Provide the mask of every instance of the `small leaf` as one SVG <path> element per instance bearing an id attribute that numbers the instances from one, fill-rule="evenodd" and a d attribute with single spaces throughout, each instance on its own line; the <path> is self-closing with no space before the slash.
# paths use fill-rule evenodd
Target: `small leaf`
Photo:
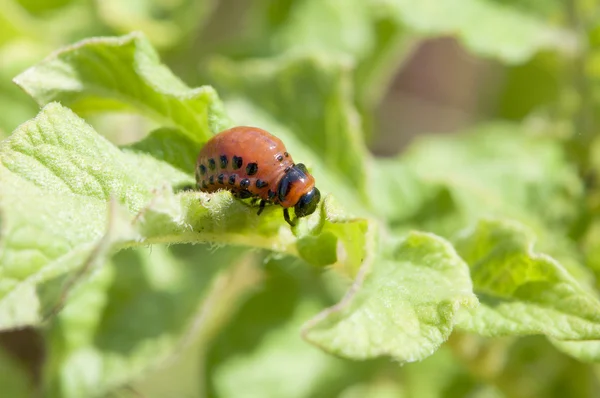
<path id="1" fill-rule="evenodd" d="M 205 142 L 214 134 L 229 125 L 223 108 L 213 88 L 206 86 L 194 89 L 189 88 L 167 68 L 159 62 L 158 54 L 140 33 L 136 33 L 117 38 L 99 38 L 87 39 L 58 51 L 38 64 L 16 77 L 14 81 L 42 106 L 53 101 L 58 101 L 79 113 L 106 111 L 135 111 L 156 121 L 162 126 L 176 128 L 180 130 L 196 143 Z"/>
<path id="2" fill-rule="evenodd" d="M 305 338 L 325 350 L 348 358 L 363 359 L 386 355 L 400 362 L 414 362 L 431 355 L 450 336 L 459 307 L 475 307 L 478 301 L 473 294 L 467 267 L 446 241 L 433 235 L 413 232 L 396 247 L 391 258 L 377 258 L 373 267 L 363 284 L 353 286 L 345 298 L 336 305 L 326 310 L 305 325 Z M 364 278 L 363 274 L 357 278 L 358 283 Z"/>
<path id="3" fill-rule="evenodd" d="M 455 248 L 470 266 L 474 288 L 480 300 L 480 306 L 472 311 L 469 317 L 465 312 L 460 324 L 461 329 L 488 336 L 524 335 L 543 334 L 558 339 L 586 340 L 600 338 L 600 302 L 578 284 L 557 261 L 547 255 L 535 253 L 532 248 L 534 240 L 531 233 L 518 224 L 500 220 L 483 220 L 456 240 Z"/>

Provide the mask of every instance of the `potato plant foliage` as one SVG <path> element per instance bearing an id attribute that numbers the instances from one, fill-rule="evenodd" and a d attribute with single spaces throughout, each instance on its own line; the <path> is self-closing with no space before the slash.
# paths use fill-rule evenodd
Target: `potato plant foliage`
<path id="1" fill-rule="evenodd" d="M 149 0 L 145 2 L 50 0 L 3 0 L 0 11 L 0 385 L 7 396 L 86 397 L 100 396 L 197 397 L 449 397 L 592 396 L 600 387 L 600 216 L 600 135 L 600 11 L 593 1 L 399 0 L 311 0 L 246 2 L 242 17 L 233 2 Z M 493 109 L 464 130 L 442 135 L 421 134 L 393 157 L 377 157 L 368 147 L 377 132 L 373 121 L 395 74 L 407 62 L 420 42 L 450 35 L 468 55 L 494 65 L 505 76 Z M 223 191 L 212 194 L 193 191 L 195 158 L 206 141 L 221 130 L 238 125 L 258 126 L 280 137 L 296 161 L 306 164 L 324 196 L 316 212 L 290 229 L 278 207 L 268 207 L 259 218 L 255 207 Z M 40 354 L 35 365 L 27 364 L 5 337 L 23 338 L 25 330 L 37 337 Z"/>

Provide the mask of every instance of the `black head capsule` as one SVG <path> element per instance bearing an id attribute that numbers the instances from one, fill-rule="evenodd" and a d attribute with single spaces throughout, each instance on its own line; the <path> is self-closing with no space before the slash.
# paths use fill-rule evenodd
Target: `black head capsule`
<path id="1" fill-rule="evenodd" d="M 302 217 L 307 216 L 315 212 L 321 197 L 320 192 L 315 186 L 313 189 L 307 193 L 303 195 L 294 207 L 295 211 L 297 217 Z"/>

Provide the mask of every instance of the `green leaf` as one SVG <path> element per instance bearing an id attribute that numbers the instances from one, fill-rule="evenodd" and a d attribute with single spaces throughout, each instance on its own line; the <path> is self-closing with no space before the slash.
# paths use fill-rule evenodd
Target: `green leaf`
<path id="1" fill-rule="evenodd" d="M 581 257 L 574 243 L 567 237 L 584 204 L 584 188 L 576 169 L 568 160 L 565 150 L 546 127 L 539 129 L 527 124 L 521 125 L 497 122 L 478 126 L 464 132 L 439 136 L 422 136 L 416 139 L 398 159 L 377 159 L 373 162 L 369 190 L 372 207 L 397 233 L 413 228 L 428 230 L 449 238 L 480 219 L 492 217 L 518 220 L 534 230 L 539 239 L 539 248 L 560 261 L 579 282 L 591 282 L 591 272 L 582 265 Z"/>
<path id="2" fill-rule="evenodd" d="M 370 172 L 369 187 L 371 206 L 380 217 L 390 224 L 394 225 L 409 222 L 415 219 L 421 221 L 420 213 L 426 213 L 426 217 L 436 218 L 439 223 L 440 210 L 441 206 L 428 206 L 428 204 L 435 200 L 435 195 L 439 189 L 436 185 L 432 186 L 422 181 L 418 174 L 419 169 L 413 168 L 411 164 L 406 164 L 398 159 L 376 158 L 370 165 Z M 427 166 L 419 167 L 426 170 Z"/>
<path id="3" fill-rule="evenodd" d="M 48 345 L 49 349 L 45 371 L 45 389 L 50 397 L 76 397 L 101 395 L 139 377 L 151 369 L 182 353 L 191 342 L 199 327 L 207 327 L 202 321 L 206 310 L 204 301 L 216 278 L 240 257 L 242 250 L 230 247 L 215 251 L 207 245 L 165 248 L 156 245 L 152 249 L 122 251 L 86 284 L 74 291 L 73 298 L 51 325 L 48 334 Z"/>
<path id="4" fill-rule="evenodd" d="M 137 236 L 128 224 L 129 220 L 115 204 L 109 213 L 107 203 L 111 197 L 123 202 L 133 212 L 149 199 L 151 192 L 145 192 L 140 183 L 152 184 L 150 177 L 130 178 L 123 172 L 131 165 L 123 164 L 119 158 L 119 151 L 101 137 L 71 112 L 54 103 L 44 109 L 37 118 L 24 124 L 0 145 L 0 210 L 3 214 L 0 247 L 0 263 L 3 267 L 0 282 L 0 328 L 10 328 L 39 322 L 42 315 L 56 299 L 35 291 L 38 285 L 53 280 L 67 272 L 72 272 L 84 265 L 102 264 L 105 257 L 116 243 L 133 239 Z"/>
<path id="5" fill-rule="evenodd" d="M 188 174 L 195 169 L 198 152 L 196 143 L 179 130 L 170 128 L 161 128 L 151 132 L 147 137 L 142 140 L 128 146 L 121 148 L 126 151 L 130 150 L 139 154 L 147 154 L 155 158 L 163 161 L 183 172 Z"/>
<path id="6" fill-rule="evenodd" d="M 355 188 L 355 195 L 363 201 L 365 197 L 366 172 L 365 159 L 369 157 L 363 142 L 359 118 L 353 105 L 349 86 L 350 82 L 349 66 L 342 60 L 333 60 L 324 56 L 289 55 L 274 59 L 235 61 L 218 58 L 211 63 L 211 71 L 220 88 L 236 98 L 242 96 L 256 108 L 272 117 L 274 121 L 289 128 L 296 138 L 316 155 L 322 162 L 327 171 L 342 178 L 345 184 Z M 231 115 L 239 123 L 241 118 Z M 259 118 L 250 113 L 253 120 Z"/>
<path id="7" fill-rule="evenodd" d="M 542 50 L 556 50 L 571 54 L 579 49 L 574 33 L 552 26 L 544 21 L 532 16 L 489 0 L 427 0 L 416 3 L 408 0 L 379 0 L 378 2 L 397 18 L 415 31 L 429 36 L 452 35 L 456 37 L 471 51 L 479 55 L 496 57 L 507 63 L 520 63 Z"/>
<path id="8" fill-rule="evenodd" d="M 536 233 L 547 234 L 552 231 L 562 239 L 569 225 L 578 215 L 578 209 L 572 205 L 581 201 L 583 188 L 575 168 L 569 163 L 562 147 L 555 140 L 533 133 L 529 127 L 506 123 L 492 123 L 479 126 L 463 133 L 444 136 L 423 136 L 418 139 L 395 161 L 377 160 L 369 190 L 374 209 L 378 210 L 379 214 L 395 224 L 405 223 L 448 236 L 486 216 L 505 217 L 519 220 L 536 229 Z M 389 195 L 402 198 L 407 204 L 400 209 L 384 202 L 390 200 Z M 388 185 L 381 181 L 389 170 Z"/>
<path id="9" fill-rule="evenodd" d="M 480 306 L 460 319 L 460 327 L 465 330 L 488 336 L 520 335 L 543 334 L 556 339 L 584 340 L 595 339 L 600 336 L 600 302 L 591 294 L 582 288 L 576 280 L 553 258 L 533 251 L 534 238 L 528 230 L 516 223 L 499 220 L 485 220 L 480 222 L 472 229 L 465 232 L 456 242 L 455 246 L 460 254 L 470 266 L 474 289 L 480 300 Z"/>
<path id="10" fill-rule="evenodd" d="M 53 101 L 58 101 L 79 113 L 86 113 L 102 111 L 135 111 L 157 122 L 164 127 L 177 128 L 195 142 L 205 142 L 215 133 L 227 127 L 229 123 L 215 91 L 210 87 L 206 86 L 194 89 L 190 89 L 168 69 L 160 63 L 157 54 L 145 37 L 138 33 L 116 38 L 96 38 L 84 40 L 72 46 L 62 49 L 16 77 L 14 81 L 42 106 Z"/>
<path id="11" fill-rule="evenodd" d="M 395 247 L 390 258 L 377 258 L 370 273 L 366 275 L 367 270 L 363 269 L 354 285 L 339 303 L 323 312 L 305 325 L 304 335 L 307 340 L 329 352 L 354 359 L 363 359 L 386 355 L 400 362 L 414 362 L 431 355 L 448 337 L 452 331 L 456 315 L 460 307 L 475 307 L 478 301 L 473 294 L 467 267 L 446 241 L 431 234 L 413 232 Z"/>

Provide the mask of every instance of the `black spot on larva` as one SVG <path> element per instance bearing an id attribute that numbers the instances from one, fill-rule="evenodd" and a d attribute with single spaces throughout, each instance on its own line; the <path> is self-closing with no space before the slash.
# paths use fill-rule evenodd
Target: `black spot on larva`
<path id="1" fill-rule="evenodd" d="M 255 184 L 257 188 L 263 188 L 267 186 L 268 186 L 268 182 L 261 180 L 262 179 L 257 179 Z"/>
<path id="2" fill-rule="evenodd" d="M 210 185 L 214 185 L 215 183 L 214 179 L 214 175 L 211 175 L 209 178 L 209 183 Z"/>
<path id="3" fill-rule="evenodd" d="M 276 192 L 269 190 L 268 191 L 267 196 L 268 194 L 268 199 L 271 200 L 276 196 Z"/>
<path id="4" fill-rule="evenodd" d="M 246 171 L 247 175 L 251 176 L 257 173 L 258 171 L 258 167 L 257 163 L 252 162 L 254 163 L 249 163 L 246 168 Z"/>
<path id="5" fill-rule="evenodd" d="M 283 157 L 281 154 L 277 156 L 277 159 L 279 162 L 283 161 Z"/>
<path id="6" fill-rule="evenodd" d="M 246 178 L 240 181 L 240 187 L 245 189 L 246 188 L 250 185 L 250 180 Z"/>
<path id="7" fill-rule="evenodd" d="M 221 155 L 220 158 L 220 165 L 221 169 L 225 169 L 226 168 L 228 163 L 228 159 L 226 155 Z"/>
<path id="8" fill-rule="evenodd" d="M 289 153 L 288 152 L 284 152 L 284 156 L 287 157 L 289 157 Z"/>
<path id="9" fill-rule="evenodd" d="M 242 157 L 239 157 L 234 155 L 232 158 L 232 165 L 234 170 L 237 169 L 241 168 L 243 161 Z"/>
<path id="10" fill-rule="evenodd" d="M 217 179 L 220 184 L 223 184 L 224 182 L 225 175 L 222 173 L 220 174 L 219 175 Z"/>
<path id="11" fill-rule="evenodd" d="M 207 189 L 208 187 L 205 180 L 202 180 L 202 187 L 203 189 Z"/>
<path id="12" fill-rule="evenodd" d="M 250 191 L 243 189 L 245 190 L 241 190 L 237 195 L 239 198 L 244 199 L 248 198 L 253 197 L 253 195 Z"/>
<path id="13" fill-rule="evenodd" d="M 210 169 L 211 170 L 215 170 L 216 166 L 215 160 L 213 158 L 209 158 L 211 159 L 208 159 L 208 166 Z"/>
<path id="14" fill-rule="evenodd" d="M 235 174 L 233 174 L 229 176 L 229 180 L 228 181 L 230 185 L 234 185 L 236 180 L 237 175 Z"/>
<path id="15" fill-rule="evenodd" d="M 199 166 L 199 170 L 201 175 L 205 175 L 207 170 L 205 165 L 201 164 Z"/>

